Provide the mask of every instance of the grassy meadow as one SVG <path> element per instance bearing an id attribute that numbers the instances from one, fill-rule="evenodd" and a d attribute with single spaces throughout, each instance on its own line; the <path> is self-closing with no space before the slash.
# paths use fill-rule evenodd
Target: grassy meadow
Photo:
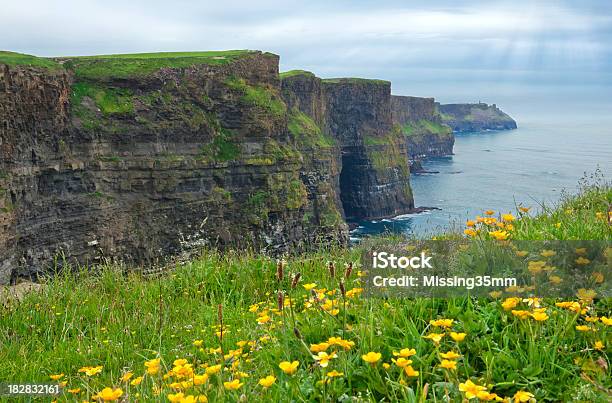
<path id="1" fill-rule="evenodd" d="M 587 295 L 566 300 L 527 298 L 380 299 L 363 297 L 362 245 L 349 249 L 334 248 L 286 258 L 284 262 L 252 252 L 228 252 L 204 251 L 199 258 L 156 277 L 147 277 L 121 266 L 100 267 L 94 275 L 89 271 L 63 272 L 46 280 L 41 291 L 28 294 L 20 301 L 6 299 L 0 309 L 0 379 L 15 382 L 59 382 L 64 388 L 57 401 L 278 401 L 399 401 L 418 402 L 505 401 L 509 402 L 552 401 L 608 402 L 612 397 L 610 358 L 612 339 L 612 301 Z M 536 216 L 525 205 L 513 212 L 483 211 L 483 215 L 466 223 L 465 234 L 448 234 L 444 237 L 492 237 L 504 243 L 517 239 L 612 239 L 610 212 L 612 190 L 609 186 L 591 187 Z"/>

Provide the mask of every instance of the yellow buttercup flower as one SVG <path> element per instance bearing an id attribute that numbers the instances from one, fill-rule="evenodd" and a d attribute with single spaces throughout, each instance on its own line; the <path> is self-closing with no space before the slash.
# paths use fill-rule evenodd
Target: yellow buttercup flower
<path id="1" fill-rule="evenodd" d="M 240 379 L 233 379 L 235 380 L 223 382 L 224 388 L 227 390 L 236 390 L 243 386 L 245 384 L 240 382 Z"/>
<path id="2" fill-rule="evenodd" d="M 594 330 L 590 327 L 585 325 L 577 325 L 575 326 L 576 330 L 583 332 L 591 331 Z"/>
<path id="3" fill-rule="evenodd" d="M 119 388 L 115 389 L 109 388 L 111 387 L 106 387 L 101 391 L 97 394 L 92 397 L 95 399 L 99 399 L 105 401 L 113 401 L 117 400 L 123 395 L 123 391 Z"/>
<path id="4" fill-rule="evenodd" d="M 62 378 L 63 376 L 64 378 L 64 373 L 59 374 L 49 375 L 50 379 L 54 380 L 58 380 Z"/>
<path id="5" fill-rule="evenodd" d="M 462 356 L 461 355 L 453 351 L 449 351 L 445 353 L 440 353 L 440 356 L 445 359 L 449 359 L 453 360 L 458 358 Z"/>
<path id="6" fill-rule="evenodd" d="M 520 250 L 516 252 L 516 255 L 520 257 L 524 257 L 528 255 L 528 251 Z"/>
<path id="7" fill-rule="evenodd" d="M 517 297 L 509 297 L 511 298 L 506 298 L 502 304 L 501 304 L 504 309 L 506 310 L 510 310 L 516 307 L 521 300 Z"/>
<path id="8" fill-rule="evenodd" d="M 200 385 L 202 385 L 206 383 L 208 379 L 208 375 L 207 374 L 203 374 L 201 375 L 194 375 L 193 378 L 193 384 L 197 386 Z"/>
<path id="9" fill-rule="evenodd" d="M 287 362 L 289 361 L 284 361 L 279 364 L 279 368 L 286 374 L 291 375 L 295 374 L 299 365 L 299 361 Z"/>
<path id="10" fill-rule="evenodd" d="M 430 324 L 435 327 L 440 327 L 447 328 L 451 327 L 454 321 L 453 319 L 439 319 L 437 320 L 430 320 Z"/>
<path id="11" fill-rule="evenodd" d="M 529 311 L 521 310 L 512 310 L 511 313 L 515 316 L 521 319 L 523 319 L 527 318 L 531 316 L 531 314 Z"/>
<path id="12" fill-rule="evenodd" d="M 498 231 L 493 231 L 489 232 L 489 235 L 495 239 L 498 240 L 506 240 L 509 238 L 510 234 L 506 231 L 500 230 L 496 230 Z"/>
<path id="13" fill-rule="evenodd" d="M 218 373 L 221 369 L 221 365 L 220 364 L 216 364 L 218 365 L 215 365 L 207 367 L 205 371 L 207 375 L 213 375 Z"/>
<path id="14" fill-rule="evenodd" d="M 329 362 L 330 361 L 335 358 L 337 358 L 337 354 L 333 353 L 329 354 L 323 351 L 321 351 L 313 358 L 317 361 L 318 361 L 319 365 L 324 368 L 328 366 Z"/>
<path id="15" fill-rule="evenodd" d="M 490 216 L 496 213 L 494 212 L 496 211 L 491 210 L 488 210 L 484 211 L 484 214 Z"/>
<path id="16" fill-rule="evenodd" d="M 419 371 L 413 370 L 415 369 L 411 366 L 408 366 L 404 368 L 404 373 L 409 377 L 415 377 L 419 376 Z"/>
<path id="17" fill-rule="evenodd" d="M 524 391 L 517 391 L 514 396 L 514 401 L 523 403 L 524 402 L 529 402 L 533 397 L 534 399 L 534 395 L 528 392 Z"/>
<path id="18" fill-rule="evenodd" d="M 401 357 L 396 360 L 397 359 L 392 359 L 392 360 L 398 367 L 403 368 L 411 364 L 412 364 L 412 360 L 409 360 L 403 357 Z"/>
<path id="19" fill-rule="evenodd" d="M 603 342 L 599 340 L 594 343 L 594 349 L 599 350 L 603 350 L 605 346 Z"/>
<path id="20" fill-rule="evenodd" d="M 159 372 L 160 368 L 160 358 L 156 358 L 145 362 L 144 364 L 146 368 L 147 374 L 152 375 L 156 374 Z"/>
<path id="21" fill-rule="evenodd" d="M 519 206 L 519 210 L 523 213 L 525 213 L 529 212 L 530 208 L 531 207 L 525 207 Z"/>
<path id="22" fill-rule="evenodd" d="M 259 380 L 258 384 L 263 387 L 265 388 L 269 388 L 271 386 L 275 383 L 277 378 L 272 375 L 270 375 L 266 377 Z"/>
<path id="23" fill-rule="evenodd" d="M 72 389 L 68 389 L 67 392 L 71 394 L 76 394 L 80 393 L 81 389 L 82 388 L 76 388 Z"/>
<path id="24" fill-rule="evenodd" d="M 306 284 L 303 284 L 304 289 L 308 291 L 309 291 L 315 288 L 318 285 L 315 283 L 310 283 Z"/>
<path id="25" fill-rule="evenodd" d="M 97 366 L 95 367 L 83 367 L 78 370 L 79 373 L 84 373 L 88 376 L 93 376 L 98 374 L 102 371 L 103 367 L 104 366 Z"/>
<path id="26" fill-rule="evenodd" d="M 142 382 L 143 378 L 141 375 L 140 377 L 134 378 L 130 383 L 130 385 L 135 386 L 139 385 Z"/>
<path id="27" fill-rule="evenodd" d="M 466 336 L 466 333 L 462 333 L 450 332 L 450 335 L 453 340 L 457 342 L 460 342 L 464 340 Z"/>
<path id="28" fill-rule="evenodd" d="M 468 228 L 463 231 L 465 235 L 472 237 L 475 237 L 477 235 L 477 231 L 471 228 Z"/>
<path id="29" fill-rule="evenodd" d="M 321 351 L 326 351 L 329 346 L 329 343 L 323 342 L 316 344 L 311 344 L 310 347 L 311 352 L 316 353 L 323 352 Z"/>
<path id="30" fill-rule="evenodd" d="M 194 346 L 197 347 L 201 347 L 203 344 L 203 340 L 194 340 L 193 343 Z"/>
<path id="31" fill-rule="evenodd" d="M 432 340 L 435 344 L 439 344 L 441 340 L 444 336 L 444 334 L 432 333 L 429 334 L 423 337 Z"/>
<path id="32" fill-rule="evenodd" d="M 476 224 L 477 223 L 473 220 L 467 220 L 466 222 L 466 226 L 469 227 L 474 227 Z"/>
<path id="33" fill-rule="evenodd" d="M 326 375 L 329 377 L 339 377 L 344 376 L 344 373 L 334 370 L 329 372 Z"/>
<path id="34" fill-rule="evenodd" d="M 123 382 L 127 382 L 128 380 L 132 378 L 133 374 L 133 372 L 129 372 L 128 370 L 121 378 L 122 383 Z"/>
<path id="35" fill-rule="evenodd" d="M 612 326 L 612 318 L 607 318 L 609 317 L 602 316 L 600 319 L 602 323 L 603 323 L 608 326 Z"/>
<path id="36" fill-rule="evenodd" d="M 404 348 L 399 351 L 400 352 L 393 351 L 393 355 L 396 356 L 407 358 L 411 356 L 416 355 L 416 350 L 414 349 Z"/>
<path id="37" fill-rule="evenodd" d="M 361 356 L 362 360 L 370 364 L 370 365 L 374 365 L 381 359 L 382 355 L 381 353 L 375 352 L 368 352 L 368 353 Z"/>
<path id="38" fill-rule="evenodd" d="M 541 256 L 546 257 L 551 257 L 557 254 L 556 253 L 554 250 L 542 250 L 540 254 Z"/>
<path id="39" fill-rule="evenodd" d="M 506 222 L 511 222 L 515 220 L 516 218 L 511 214 L 502 214 L 501 219 Z"/>
<path id="40" fill-rule="evenodd" d="M 455 370 L 457 365 L 457 361 L 447 360 L 446 359 L 441 361 L 440 367 L 443 368 L 451 370 Z"/>
<path id="41" fill-rule="evenodd" d="M 544 312 L 535 312 L 531 314 L 532 318 L 537 321 L 544 321 L 548 319 L 550 317 Z"/>
<path id="42" fill-rule="evenodd" d="M 474 383 L 470 380 L 469 379 L 464 383 L 460 383 L 459 386 L 459 390 L 465 393 L 466 398 L 469 399 L 477 398 L 479 393 L 485 391 L 486 391 L 486 387 L 478 385 Z"/>
<path id="43" fill-rule="evenodd" d="M 575 258 L 575 263 L 579 265 L 586 265 L 590 263 L 591 261 L 587 258 L 585 258 L 581 256 L 576 259 Z"/>

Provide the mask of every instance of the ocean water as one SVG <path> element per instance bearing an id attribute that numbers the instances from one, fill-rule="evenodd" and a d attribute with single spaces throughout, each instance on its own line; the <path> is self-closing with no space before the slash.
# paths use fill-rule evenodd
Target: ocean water
<path id="1" fill-rule="evenodd" d="M 389 232 L 402 233 L 418 236 L 427 236 L 445 229 L 463 227 L 465 220 L 490 209 L 500 212 L 515 212 L 518 204 L 532 208 L 536 214 L 543 202 L 548 205 L 558 203 L 563 192 L 576 193 L 581 179 L 598 171 L 609 182 L 612 178 L 612 119 L 561 119 L 552 117 L 548 119 L 517 120 L 519 128 L 515 130 L 457 134 L 453 156 L 431 159 L 423 162 L 424 170 L 440 172 L 428 174 L 412 174 L 411 181 L 416 206 L 436 207 L 440 209 L 419 214 L 406 215 L 387 220 L 375 221 L 361 221 L 356 229 L 351 232 L 351 238 L 355 240 L 367 235 Z"/>

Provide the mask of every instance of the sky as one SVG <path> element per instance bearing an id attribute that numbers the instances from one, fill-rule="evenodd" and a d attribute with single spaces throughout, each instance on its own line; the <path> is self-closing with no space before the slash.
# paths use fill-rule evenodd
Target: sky
<path id="1" fill-rule="evenodd" d="M 608 111 L 612 102 L 612 2 L 608 0 L 542 0 L 484 1 L 480 0 L 378 1 L 347 0 L 271 1 L 236 0 L 213 1 L 107 0 L 103 1 L 39 0 L 17 1 L 1 0 L 0 29 L 0 48 L 41 56 L 56 56 L 143 52 L 236 49 L 260 49 L 281 55 L 281 71 L 297 68 L 313 71 L 320 77 L 356 76 L 391 80 L 394 94 L 432 96 L 443 102 L 494 102 L 514 113 L 527 114 L 537 111 L 566 116 L 565 112 L 581 109 L 586 115 Z"/>

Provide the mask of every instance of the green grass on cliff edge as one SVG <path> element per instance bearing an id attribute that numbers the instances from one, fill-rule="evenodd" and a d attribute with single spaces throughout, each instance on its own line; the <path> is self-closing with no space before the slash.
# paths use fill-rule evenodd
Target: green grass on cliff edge
<path id="1" fill-rule="evenodd" d="M 25 66 L 40 67 L 53 70 L 60 69 L 61 65 L 53 60 L 47 58 L 43 58 L 30 55 L 7 51 L 0 51 L 0 63 L 6 64 L 10 66 L 17 66 L 15 65 Z"/>
<path id="2" fill-rule="evenodd" d="M 108 386 L 127 401 L 181 401 L 181 396 L 207 396 L 209 401 L 265 401 L 345 401 L 462 402 L 466 398 L 465 385 L 468 380 L 500 396 L 512 398 L 519 392 L 531 393 L 537 401 L 609 402 L 612 383 L 610 360 L 612 337 L 603 317 L 611 317 L 611 300 L 599 299 L 580 305 L 589 309 L 584 315 L 555 305 L 556 299 L 536 301 L 547 314 L 546 320 L 519 319 L 496 298 L 406 299 L 362 298 L 360 265 L 355 266 L 350 276 L 345 275 L 344 264 L 361 260 L 362 247 L 324 249 L 288 259 L 279 281 L 275 259 L 248 251 L 221 253 L 211 251 L 156 278 L 147 278 L 118 266 L 101 267 L 95 276 L 88 271 L 63 273 L 46 281 L 42 291 L 29 294 L 20 302 L 0 304 L 0 380 L 36 383 L 66 382 L 60 401 L 91 401 L 93 396 Z M 607 217 L 612 190 L 608 187 L 590 189 L 535 218 L 526 213 L 516 222 L 517 236 L 533 239 L 558 236 L 576 239 L 610 239 Z M 441 353 L 455 352 L 456 369 L 443 369 Z M 311 344 L 330 353 L 329 365 L 322 367 L 320 354 L 313 358 Z M 294 374 L 283 373 L 280 362 L 298 362 Z M 518 300 L 515 309 L 530 312 L 529 300 Z M 448 329 L 431 323 L 444 318 L 453 320 Z M 373 351 L 373 364 L 365 363 L 363 355 Z M 335 276 L 330 275 L 327 262 L 335 262 Z M 278 290 L 283 292 L 282 311 L 278 309 Z M 264 387 L 258 381 L 269 376 L 272 383 Z M 292 288 L 292 280 L 299 271 L 301 277 Z M 317 301 L 311 295 L 311 287 L 318 291 Z M 341 297 L 340 281 L 348 297 Z M 437 344 L 427 337 L 441 336 Z M 527 402 L 516 397 L 508 402 Z M 410 357 L 400 361 L 399 353 Z M 296 328 L 303 341 L 296 337 Z"/>
<path id="3" fill-rule="evenodd" d="M 289 71 L 280 73 L 280 79 L 284 79 L 292 77 L 299 76 L 316 77 L 315 74 L 309 71 L 301 70 L 291 70 Z"/>
<path id="4" fill-rule="evenodd" d="M 355 78 L 330 78 L 326 79 L 323 79 L 322 82 L 328 84 L 365 84 L 386 85 L 392 85 L 389 81 L 377 79 Z"/>
<path id="5" fill-rule="evenodd" d="M 104 55 L 57 58 L 64 61 L 67 68 L 74 70 L 77 78 L 91 80 L 107 80 L 115 78 L 124 79 L 145 76 L 163 68 L 175 68 L 188 67 L 199 64 L 218 65 L 228 64 L 242 57 L 257 52 L 248 50 L 229 50 L 224 51 L 182 52 L 172 52 Z"/>

